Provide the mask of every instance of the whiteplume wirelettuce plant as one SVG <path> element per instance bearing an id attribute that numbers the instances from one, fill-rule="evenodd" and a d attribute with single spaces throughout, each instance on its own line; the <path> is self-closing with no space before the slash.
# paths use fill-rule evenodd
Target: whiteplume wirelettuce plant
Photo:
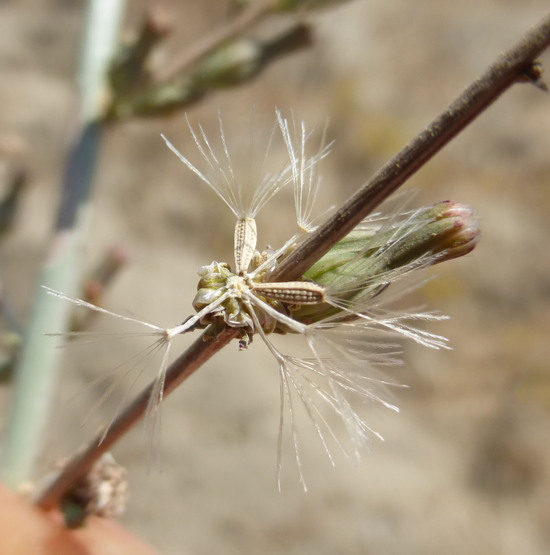
<path id="1" fill-rule="evenodd" d="M 431 348 L 447 347 L 446 338 L 416 327 L 418 322 L 443 320 L 444 316 L 431 312 L 393 310 L 392 303 L 423 282 L 408 279 L 416 270 L 465 254 L 474 248 L 479 233 L 475 216 L 468 207 L 452 202 L 443 202 L 427 208 L 404 210 L 402 194 L 398 210 L 385 214 L 382 210 L 368 217 L 295 281 L 271 281 L 271 272 L 317 227 L 311 217 L 313 203 L 319 186 L 318 164 L 328 154 L 330 145 L 323 144 L 309 155 L 311 136 L 303 125 L 292 125 L 277 111 L 275 133 L 280 133 L 288 151 L 288 162 L 278 171 L 265 173 L 253 184 L 241 177 L 233 162 L 220 117 L 220 146 L 216 148 L 200 126 L 197 132 L 188 121 L 190 131 L 204 163 L 204 169 L 198 169 L 165 138 L 167 145 L 191 171 L 220 196 L 236 217 L 234 236 L 234 265 L 215 261 L 199 269 L 200 280 L 193 304 L 197 313 L 175 327 L 165 328 L 114 313 L 50 289 L 48 293 L 99 312 L 144 325 L 156 339 L 153 348 L 163 349 L 162 359 L 149 399 L 148 414 L 153 420 L 164 395 L 165 376 L 172 338 L 198 328 L 208 328 L 207 335 L 213 342 L 228 328 L 236 329 L 240 350 L 246 349 L 255 335 L 259 335 L 276 361 L 281 381 L 281 410 L 278 457 L 278 486 L 280 482 L 282 440 L 287 414 L 301 483 L 306 489 L 294 416 L 297 405 L 304 408 L 330 459 L 333 444 L 340 446 L 346 455 L 357 458 L 372 436 L 380 437 L 355 409 L 356 401 L 374 402 L 398 411 L 387 392 L 390 383 L 380 376 L 378 367 L 400 363 L 397 337 L 404 337 Z M 294 187 L 297 225 L 296 232 L 279 248 L 259 252 L 257 248 L 256 215 L 280 190 L 290 184 Z M 287 355 L 272 340 L 273 334 L 301 334 L 309 351 L 307 358 Z M 332 431 L 330 412 L 338 414 L 343 420 L 347 433 L 346 439 Z M 265 153 L 266 159 L 273 136 L 272 132 Z"/>

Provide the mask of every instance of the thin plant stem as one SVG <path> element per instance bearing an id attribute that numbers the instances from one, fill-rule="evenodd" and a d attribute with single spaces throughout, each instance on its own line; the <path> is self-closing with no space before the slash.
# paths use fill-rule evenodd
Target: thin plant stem
<path id="1" fill-rule="evenodd" d="M 139 394 L 114 421 L 106 433 L 100 433 L 66 465 L 58 476 L 41 491 L 37 492 L 36 503 L 41 507 L 47 510 L 58 505 L 64 494 L 76 481 L 90 470 L 93 464 L 145 415 L 154 386 L 153 382 L 143 390 Z M 163 395 L 165 397 L 206 362 L 210 358 L 224 347 L 234 338 L 238 336 L 239 331 L 233 328 L 227 330 L 216 340 L 206 339 L 207 330 L 175 361 L 171 364 L 166 373 Z"/>
<path id="2" fill-rule="evenodd" d="M 63 184 L 63 197 L 53 238 L 43 266 L 38 277 L 38 283 L 68 292 L 75 292 L 79 280 L 79 251 L 85 231 L 92 179 L 98 155 L 102 128 L 101 124 L 107 67 L 116 47 L 119 27 L 124 9 L 124 0 L 89 0 L 79 79 L 79 106 L 76 131 L 68 155 Z M 6 483 L 15 487 L 31 477 L 34 462 L 42 446 L 42 442 L 55 387 L 60 353 L 52 348 L 44 334 L 49 329 L 66 329 L 69 316 L 68 304 L 58 302 L 39 287 L 36 292 L 32 317 L 26 334 L 20 361 L 16 373 L 15 387 L 6 439 L 3 449 L 2 476 Z"/>
<path id="3" fill-rule="evenodd" d="M 407 146 L 388 162 L 358 191 L 343 204 L 340 208 L 294 251 L 274 269 L 269 279 L 273 281 L 288 281 L 297 279 L 335 244 L 346 235 L 410 177 L 416 172 L 514 83 L 524 81 L 537 56 L 550 44 L 550 12 L 519 41 L 504 53 L 441 114 L 424 130 L 415 137 Z"/>
<path id="4" fill-rule="evenodd" d="M 453 137 L 463 129 L 511 85 L 521 79 L 531 66 L 536 56 L 550 44 L 550 13 L 523 38 L 505 53 L 479 78 L 440 116 L 376 174 L 371 181 L 340 208 L 332 218 L 313 233 L 303 248 L 297 249 L 277 269 L 270 277 L 283 281 L 290 281 L 298 277 L 333 245 L 425 163 Z M 141 393 L 131 405 L 116 419 L 100 444 L 101 436 L 96 437 L 85 449 L 73 458 L 58 476 L 37 493 L 34 501 L 42 508 L 49 509 L 59 504 L 63 497 L 79 477 L 85 474 L 97 459 L 129 429 L 145 415 L 147 404 L 153 384 Z M 167 371 L 165 396 L 223 347 L 239 334 L 236 329 L 227 329 L 216 342 L 204 342 L 201 336 Z"/>
<path id="5" fill-rule="evenodd" d="M 233 19 L 195 43 L 178 58 L 168 67 L 163 71 L 159 71 L 155 78 L 155 82 L 163 82 L 168 81 L 175 77 L 203 58 L 223 43 L 237 36 L 272 12 L 280 0 L 260 0 L 252 3 L 238 15 Z"/>

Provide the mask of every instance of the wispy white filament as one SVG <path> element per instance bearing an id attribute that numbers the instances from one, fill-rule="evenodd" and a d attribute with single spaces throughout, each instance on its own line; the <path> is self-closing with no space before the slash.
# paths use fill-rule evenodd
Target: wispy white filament
<path id="1" fill-rule="evenodd" d="M 196 176 L 219 196 L 242 224 L 242 233 L 235 234 L 235 271 L 231 273 L 227 264 L 214 262 L 200 271 L 205 291 L 199 290 L 196 314 L 177 326 L 164 328 L 106 310 L 47 288 L 48 293 L 70 302 L 110 316 L 142 325 L 154 339 L 153 350 L 161 349 L 162 357 L 147 410 L 152 431 L 158 424 L 158 408 L 163 399 L 165 374 L 172 340 L 178 335 L 214 322 L 242 329 L 241 347 L 246 345 L 245 338 L 258 334 L 276 361 L 281 379 L 280 396 L 281 410 L 278 447 L 278 483 L 280 487 L 281 453 L 287 417 L 301 485 L 306 488 L 295 416 L 298 407 L 302 407 L 309 417 L 325 451 L 334 465 L 331 446 L 335 445 L 348 456 L 356 459 L 373 438 L 383 438 L 364 421 L 355 404 L 374 403 L 398 412 L 388 389 L 397 385 L 384 380 L 377 369 L 401 362 L 397 338 L 404 337 L 431 348 L 447 348 L 446 338 L 415 327 L 418 322 L 442 320 L 441 316 L 423 311 L 408 313 L 393 311 L 389 304 L 411 289 L 393 286 L 417 269 L 432 264 L 435 256 L 429 253 L 397 268 L 385 268 L 384 261 L 393 253 L 399 253 L 409 238 L 423 223 L 413 211 L 386 216 L 375 213 L 355 230 L 362 233 L 364 247 L 326 287 L 322 297 L 334 311 L 318 321 L 299 321 L 293 317 L 294 306 L 266 294 L 270 287 L 254 288 L 254 283 L 268 284 L 269 273 L 298 243 L 306 233 L 314 229 L 312 222 L 313 206 L 321 181 L 317 171 L 318 163 L 328 154 L 330 147 L 322 140 L 320 148 L 312 155 L 308 153 L 308 142 L 312 136 L 303 125 L 292 125 L 277 111 L 277 122 L 289 159 L 280 171 L 259 177 L 252 191 L 246 189 L 246 179 L 241 179 L 235 167 L 220 116 L 219 127 L 221 148 L 216 150 L 201 126 L 196 129 L 187 121 L 190 132 L 205 168 L 199 169 L 180 153 L 166 137 L 162 136 L 169 148 Z M 282 247 L 262 253 L 255 252 L 255 216 L 273 196 L 289 183 L 293 183 L 298 231 Z M 285 354 L 275 346 L 269 334 L 274 331 L 301 334 L 310 354 L 306 357 L 296 357 Z M 343 419 L 348 439 L 336 435 L 332 426 L 333 414 Z M 266 159 L 273 140 L 272 132 L 266 147 Z"/>

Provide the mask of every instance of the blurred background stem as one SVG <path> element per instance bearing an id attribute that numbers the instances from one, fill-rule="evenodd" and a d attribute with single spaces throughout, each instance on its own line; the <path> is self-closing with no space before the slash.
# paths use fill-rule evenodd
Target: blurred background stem
<path id="1" fill-rule="evenodd" d="M 188 49 L 160 74 L 155 77 L 159 81 L 165 81 L 170 80 L 213 51 L 223 43 L 239 35 L 259 21 L 274 11 L 279 3 L 279 0 L 261 0 L 257 2 L 253 2 L 236 17 L 230 21 L 206 36 L 201 40 L 196 42 L 192 47 Z"/>
<path id="2" fill-rule="evenodd" d="M 80 277 L 80 247 L 85 231 L 93 173 L 96 166 L 102 134 L 107 71 L 117 45 L 119 27 L 125 6 L 125 0 L 89 0 L 87 11 L 78 85 L 78 104 L 74 134 L 69 149 L 63 183 L 62 199 L 54 234 L 41 271 L 38 276 L 33 310 L 16 374 L 15 388 L 3 452 L 2 477 L 13 488 L 32 477 L 34 463 L 42 447 L 43 432 L 47 424 L 55 386 L 60 351 L 51 347 L 51 339 L 44 336 L 46 330 L 67 330 L 70 306 L 45 293 L 39 286 L 44 285 L 72 294 L 76 293 Z"/>

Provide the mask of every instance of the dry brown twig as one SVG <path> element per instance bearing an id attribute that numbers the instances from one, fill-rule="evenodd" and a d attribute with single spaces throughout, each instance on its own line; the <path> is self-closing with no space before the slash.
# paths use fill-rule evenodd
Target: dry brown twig
<path id="1" fill-rule="evenodd" d="M 371 179 L 322 225 L 271 274 L 270 279 L 274 281 L 289 281 L 298 277 L 375 208 L 419 169 L 514 83 L 529 81 L 540 88 L 540 73 L 532 70 L 537 56 L 550 45 L 550 12 L 520 40 L 504 53 L 451 104 L 448 108 L 410 142 L 405 148 L 378 171 Z M 116 419 L 104 437 L 100 435 L 92 440 L 85 449 L 77 453 L 58 476 L 37 493 L 35 501 L 41 508 L 50 509 L 57 506 L 75 481 L 88 472 L 96 460 L 145 415 L 149 398 L 153 389 L 151 384 Z M 202 334 L 167 370 L 164 393 L 165 397 L 211 357 L 239 335 L 236 329 L 226 329 L 216 341 L 204 341 Z M 259 5 L 267 6 L 272 2 L 266 2 Z"/>

